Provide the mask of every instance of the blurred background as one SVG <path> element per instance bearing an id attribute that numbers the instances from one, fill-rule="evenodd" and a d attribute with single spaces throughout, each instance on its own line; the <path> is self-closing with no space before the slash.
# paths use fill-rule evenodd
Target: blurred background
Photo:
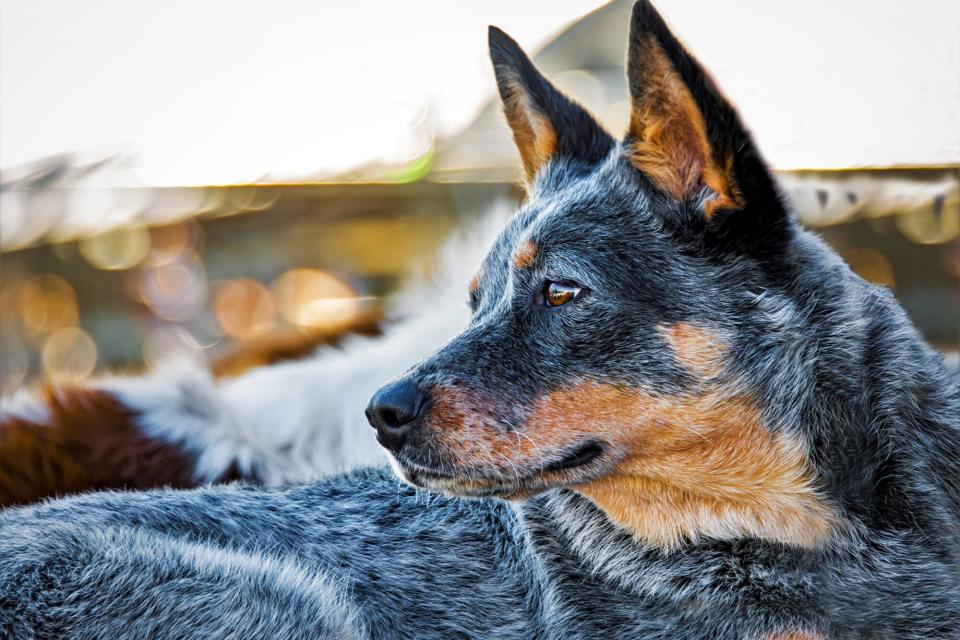
<path id="1" fill-rule="evenodd" d="M 377 324 L 385 299 L 451 230 L 478 218 L 496 201 L 520 199 L 518 158 L 500 114 L 486 49 L 486 24 L 497 24 L 518 39 L 548 75 L 617 133 L 625 129 L 628 107 L 623 65 L 631 0 L 600 4 L 586 0 L 351 2 L 214 0 L 0 0 L 0 388 L 8 390 L 43 375 L 84 377 L 105 369 L 136 369 L 178 351 L 218 361 L 226 374 L 249 348 Z M 862 276 L 891 287 L 930 342 L 949 352 L 960 349 L 960 7 L 956 0 L 874 1 L 660 0 L 657 5 L 678 34 L 709 67 L 750 124 L 802 219 L 822 233 Z"/>

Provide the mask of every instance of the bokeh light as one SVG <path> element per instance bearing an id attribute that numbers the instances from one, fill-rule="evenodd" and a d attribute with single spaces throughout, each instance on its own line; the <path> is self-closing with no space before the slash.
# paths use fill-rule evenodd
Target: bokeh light
<path id="1" fill-rule="evenodd" d="M 66 378 L 73 379 L 81 379 L 91 375 L 97 363 L 97 347 L 89 334 L 77 327 L 67 327 L 58 330 L 49 336 L 42 347 L 41 358 L 44 373 L 51 378 L 58 379 Z"/>
<path id="2" fill-rule="evenodd" d="M 22 280 L 18 279 L 12 279 L 0 288 L 0 322 L 0 326 L 10 326 L 10 323 L 19 322 L 20 318 L 20 289 L 23 284 Z"/>
<path id="3" fill-rule="evenodd" d="M 143 361 L 149 366 L 155 366 L 171 359 L 176 358 L 203 359 L 203 347 L 199 344 L 191 333 L 182 327 L 175 325 L 162 325 L 150 331 L 144 340 L 143 347 Z"/>
<path id="4" fill-rule="evenodd" d="M 954 240 L 960 236 L 960 209 L 955 203 L 953 207 L 941 205 L 942 210 L 938 216 L 931 206 L 918 211 L 901 213 L 895 217 L 898 228 L 912 241 L 919 244 L 943 244 Z"/>
<path id="5" fill-rule="evenodd" d="M 131 268 L 140 263 L 146 256 L 150 249 L 150 234 L 146 228 L 140 225 L 122 226 L 109 231 L 81 239 L 79 243 L 79 251 L 90 264 L 97 268 L 107 270 L 123 270 Z"/>
<path id="6" fill-rule="evenodd" d="M 842 256 L 848 263 L 853 271 L 868 281 L 890 287 L 893 290 L 896 286 L 896 280 L 893 267 L 889 260 L 880 252 L 871 248 L 858 248 L 842 252 Z"/>
<path id="7" fill-rule="evenodd" d="M 6 335 L 0 335 L 0 390 L 13 388 L 24 382 L 30 366 L 30 354 L 23 344 Z"/>
<path id="8" fill-rule="evenodd" d="M 160 266 L 168 264 L 184 256 L 191 250 L 196 248 L 201 232 L 199 225 L 191 220 L 154 228 L 151 232 L 151 242 L 150 251 L 146 259 L 147 263 L 152 266 Z"/>
<path id="9" fill-rule="evenodd" d="M 217 289 L 213 304 L 217 323 L 224 333 L 239 339 L 247 339 L 263 333 L 272 327 L 276 317 L 276 308 L 271 294 L 267 287 L 255 280 L 248 278 L 225 281 Z"/>
<path id="10" fill-rule="evenodd" d="M 146 270 L 141 276 L 138 287 L 139 297 L 151 310 L 159 318 L 170 321 L 179 322 L 191 319 L 202 310 L 206 301 L 207 287 L 205 268 L 196 256 L 188 255 L 169 263 Z"/>
<path id="11" fill-rule="evenodd" d="M 360 303 L 355 292 L 349 285 L 330 273 L 316 269 L 298 268 L 287 271 L 278 278 L 271 287 L 280 313 L 285 320 L 299 327 L 306 328 L 334 328 L 348 324 L 356 317 L 360 310 Z"/>
<path id="12" fill-rule="evenodd" d="M 42 340 L 48 333 L 76 324 L 78 320 L 78 311 L 76 295 L 73 288 L 63 277 L 52 274 L 43 274 L 29 279 L 18 287 L 17 294 L 21 322 L 26 331 L 28 337 L 34 340 Z"/>

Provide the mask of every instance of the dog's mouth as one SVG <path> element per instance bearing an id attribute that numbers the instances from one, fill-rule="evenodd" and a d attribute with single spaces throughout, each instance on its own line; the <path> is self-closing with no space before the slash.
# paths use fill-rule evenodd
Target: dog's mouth
<path id="1" fill-rule="evenodd" d="M 531 471 L 525 473 L 519 468 L 511 468 L 509 473 L 492 474 L 490 470 L 429 466 L 402 456 L 396 458 L 396 470 L 403 479 L 414 486 L 451 495 L 474 498 L 497 497 L 508 499 L 524 498 L 552 488 L 582 482 L 596 477 L 599 465 L 595 463 L 600 460 L 605 452 L 604 446 L 599 442 L 591 440 L 570 449 L 557 459 L 543 464 Z"/>
<path id="2" fill-rule="evenodd" d="M 544 466 L 542 471 L 545 472 L 557 471 L 579 467 L 588 464 L 601 456 L 603 452 L 603 447 L 597 441 L 588 441 L 568 453 L 559 460 L 550 463 Z"/>

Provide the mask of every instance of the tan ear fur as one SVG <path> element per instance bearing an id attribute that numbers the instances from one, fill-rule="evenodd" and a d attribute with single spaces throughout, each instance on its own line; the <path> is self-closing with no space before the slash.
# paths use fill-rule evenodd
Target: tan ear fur
<path id="1" fill-rule="evenodd" d="M 705 213 L 708 217 L 717 209 L 736 209 L 742 205 L 742 197 L 733 178 L 732 157 L 718 159 L 711 146 L 703 116 L 688 88 L 652 33 L 642 40 L 642 45 L 630 53 L 643 59 L 630 65 L 640 77 L 632 80 L 643 89 L 633 96 L 626 154 L 631 163 L 665 193 L 680 201 L 687 201 L 697 196 L 705 186 L 714 192 L 705 205 Z"/>
<path id="2" fill-rule="evenodd" d="M 549 120 L 535 109 L 530 102 L 529 97 L 516 80 L 506 82 L 507 96 L 503 101 L 504 110 L 508 123 L 513 133 L 513 138 L 520 154 L 526 178 L 529 182 L 540 168 L 546 164 L 556 151 L 556 132 Z"/>

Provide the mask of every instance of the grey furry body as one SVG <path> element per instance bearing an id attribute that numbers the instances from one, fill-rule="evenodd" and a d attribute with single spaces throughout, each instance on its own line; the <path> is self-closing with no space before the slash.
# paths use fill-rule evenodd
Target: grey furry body
<path id="1" fill-rule="evenodd" d="M 404 478 L 459 495 L 537 495 L 525 502 L 440 497 L 399 484 L 385 469 L 363 471 L 287 490 L 230 486 L 184 491 L 93 494 L 0 513 L 0 635 L 17 638 L 601 638 L 781 640 L 787 638 L 960 638 L 960 398 L 938 354 L 924 344 L 890 293 L 863 282 L 818 238 L 797 227 L 744 129 L 646 1 L 634 7 L 630 54 L 664 58 L 669 77 L 684 82 L 708 126 L 693 154 L 712 148 L 730 152 L 729 177 L 738 187 L 724 210 L 705 216 L 706 191 L 667 196 L 633 165 L 639 130 L 618 143 L 541 77 L 513 40 L 492 29 L 491 51 L 501 93 L 521 128 L 520 147 L 539 131 L 520 110 L 536 107 L 536 123 L 551 125 L 554 156 L 535 173 L 528 200 L 493 245 L 471 297 L 472 316 L 466 330 L 404 375 L 418 393 L 441 399 L 452 390 L 482 394 L 458 414 L 417 424 L 420 408 L 401 426 L 371 414 L 380 437 L 416 424 L 403 438 L 386 439 Z M 613 435 L 590 430 L 609 408 L 588 397 L 589 418 L 546 425 L 529 409 L 574 382 L 601 382 L 681 405 L 704 380 L 677 360 L 658 328 L 684 322 L 708 328 L 724 342 L 724 390 L 748 397 L 770 432 L 787 434 L 803 445 L 805 465 L 836 526 L 807 545 L 736 531 L 711 537 L 696 530 L 673 547 L 640 542 L 575 490 L 615 472 L 626 452 Z M 537 301 L 549 284 L 572 281 L 584 292 L 553 309 Z M 584 461 L 555 446 L 553 441 L 573 433 L 592 440 L 595 455 Z M 627 65 L 640 118 L 649 72 Z M 679 477 L 679 488 L 709 493 L 713 485 Z M 479 456 L 484 438 L 513 457 Z M 537 251 L 532 263 L 512 257 L 529 240 Z M 506 448 L 523 435 L 534 446 L 529 454 Z M 644 431 L 626 416 L 617 429 Z M 716 472 L 738 473 L 735 457 Z M 525 164 L 541 160 L 526 144 Z M 762 501 L 766 484 L 746 497 Z"/>

